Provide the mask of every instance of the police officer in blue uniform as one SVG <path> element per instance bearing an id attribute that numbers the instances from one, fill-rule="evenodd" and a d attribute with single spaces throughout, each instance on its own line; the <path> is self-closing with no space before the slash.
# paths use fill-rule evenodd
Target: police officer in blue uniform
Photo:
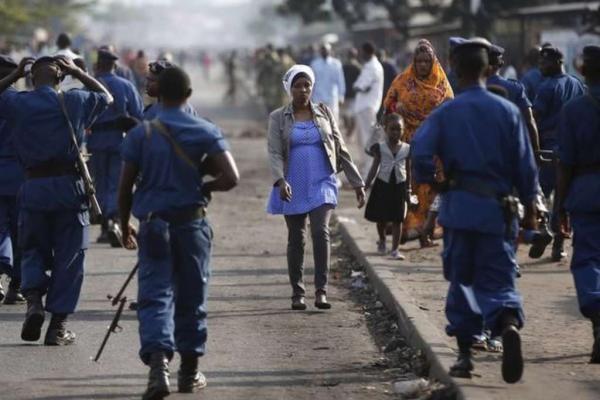
<path id="1" fill-rule="evenodd" d="M 521 82 L 525 88 L 525 91 L 528 98 L 532 104 L 536 97 L 538 89 L 544 78 L 539 68 L 539 63 L 541 47 L 537 46 L 530 49 L 526 58 L 526 62 L 529 68 L 523 75 L 521 79 Z"/>
<path id="2" fill-rule="evenodd" d="M 549 45 L 543 47 L 540 52 L 540 69 L 545 79 L 539 86 L 537 95 L 533 105 L 533 109 L 540 135 L 540 146 L 542 150 L 554 151 L 556 146 L 556 134 L 559 116 L 563 107 L 568 101 L 584 94 L 585 90 L 584 84 L 574 77 L 565 73 L 563 63 L 564 56 L 559 49 Z M 540 167 L 540 183 L 544 194 L 548 199 L 556 188 L 556 165 L 544 163 Z M 551 257 L 553 261 L 559 261 L 567 256 L 564 250 L 564 235 L 559 231 L 557 213 L 553 211 L 551 223 L 554 234 L 554 238 Z"/>
<path id="3" fill-rule="evenodd" d="M 506 98 L 518 107 L 521 112 L 528 130 L 531 144 L 535 154 L 539 154 L 540 147 L 539 142 L 539 135 L 535 119 L 533 115 L 532 104 L 527 96 L 524 85 L 520 82 L 515 80 L 504 78 L 498 73 L 504 64 L 504 55 L 505 51 L 502 47 L 492 44 L 489 54 L 489 61 L 488 76 L 486 84 L 488 88 L 493 86 L 505 88 Z M 530 232 L 526 232 L 524 239 L 528 243 L 532 244 L 529 252 L 530 258 L 540 258 L 543 254 L 547 246 L 552 240 L 553 236 L 550 231 L 548 225 L 549 218 L 541 189 L 540 188 L 538 198 L 538 210 L 546 210 L 540 213 L 540 218 L 543 222 L 540 227 L 540 231 Z"/>
<path id="4" fill-rule="evenodd" d="M 83 183 L 76 169 L 77 150 L 72 141 L 67 115 L 80 143 L 85 127 L 112 102 L 112 97 L 100 83 L 82 71 L 71 60 L 64 58 L 40 57 L 31 67 L 34 90 L 29 92 L 6 92 L 7 88 L 23 76 L 25 69 L 33 60 L 28 58 L 23 59 L 15 71 L 0 81 L 0 117 L 8 119 L 14 128 L 13 141 L 17 155 L 25 171 L 26 179 L 19 192 L 19 243 L 22 253 L 22 291 L 27 300 L 27 310 L 20 338 L 26 341 L 35 341 L 39 339 L 45 315 L 44 309 L 53 314 L 44 341 L 45 345 L 69 345 L 75 340 L 75 334 L 65 328 L 67 316 L 75 311 L 83 281 L 85 250 L 87 246 L 89 218 L 87 200 Z M 62 76 L 68 74 L 80 80 L 88 90 L 73 89 L 62 94 L 66 113 L 64 112 L 57 88 Z M 45 307 L 41 301 L 46 294 Z"/>
<path id="5" fill-rule="evenodd" d="M 98 51 L 98 58 L 96 68 L 96 77 L 110 92 L 114 98 L 114 102 L 97 120 L 92 127 L 91 134 L 87 140 L 87 148 L 91 155 L 90 164 L 96 187 L 98 199 L 103 212 L 102 230 L 98 242 L 109 242 L 114 247 L 120 247 L 120 233 L 117 221 L 118 214 L 117 205 L 117 189 L 121 165 L 120 148 L 125 132 L 143 118 L 143 102 L 136 89 L 130 81 L 118 76 L 114 73 L 118 56 L 103 46 Z"/>
<path id="6" fill-rule="evenodd" d="M 482 331 L 484 322 L 492 331 L 492 337 L 502 336 L 503 346 L 502 374 L 505 382 L 515 383 L 522 377 L 523 363 L 519 330 L 523 324 L 521 297 L 515 287 L 516 267 L 514 243 L 517 231 L 516 199 L 510 196 L 515 190 L 526 207 L 525 225 L 533 229 L 535 225 L 534 199 L 537 193 L 537 170 L 533 152 L 520 110 L 512 103 L 487 91 L 484 86 L 490 43 L 482 39 L 473 39 L 458 45 L 454 53 L 456 71 L 460 87 L 459 94 L 453 101 L 443 104 L 431 114 L 414 136 L 411 146 L 414 171 L 417 181 L 435 184 L 435 170 L 434 155 L 440 158 L 448 180 L 443 189 L 439 220 L 444 229 L 443 265 L 445 278 L 450 282 L 446 305 L 446 313 L 449 323 L 446 333 L 457 338 L 459 353 L 457 363 L 451 367 L 450 374 L 457 377 L 470 377 L 473 366 L 471 355 L 472 338 Z"/>
<path id="7" fill-rule="evenodd" d="M 190 115 L 182 110 L 191 93 L 189 76 L 177 66 L 164 69 L 159 78 L 159 93 L 162 104 L 156 118 L 133 129 L 124 140 L 122 154 L 124 162 L 119 189 L 119 206 L 124 245 L 129 249 L 135 249 L 136 245 L 129 227 L 130 211 L 140 222 L 138 241 L 138 313 L 141 348 L 139 353 L 142 361 L 150 367 L 148 386 L 143 399 L 161 399 L 170 393 L 168 364 L 175 350 L 180 353 L 181 361 L 178 377 L 178 390 L 185 393 L 194 392 L 206 386 L 206 379 L 198 370 L 198 358 L 204 354 L 207 335 L 206 319 L 207 313 L 206 305 L 210 266 L 212 231 L 206 216 L 206 207 L 213 191 L 228 191 L 238 183 L 238 172 L 225 140 L 217 127 L 207 121 Z M 202 179 L 209 170 L 216 179 L 206 182 Z M 132 196 L 134 182 L 137 187 Z"/>
<path id="8" fill-rule="evenodd" d="M 158 93 L 158 80 L 160 75 L 165 69 L 173 66 L 171 63 L 165 60 L 158 60 L 148 64 L 148 72 L 146 76 L 146 92 L 148 96 L 157 100 L 144 108 L 144 120 L 151 120 L 155 118 L 160 110 L 161 106 L 161 102 Z M 183 107 L 183 111 L 193 116 L 198 117 L 197 113 L 193 106 L 187 101 Z"/>
<path id="9" fill-rule="evenodd" d="M 6 294 L 0 284 L 0 302 L 4 297 L 4 304 L 15 304 L 25 301 L 20 292 L 21 275 L 20 270 L 20 254 L 17 243 L 17 220 L 18 216 L 17 195 L 19 189 L 24 180 L 24 173 L 17 159 L 12 142 L 12 128 L 10 122 L 0 117 L 0 278 L 4 273 L 11 278 Z M 0 79 L 4 78 L 17 68 L 18 64 L 8 56 L 0 55 Z M 4 93 L 12 93 L 17 90 L 11 87 Z"/>
<path id="10" fill-rule="evenodd" d="M 600 200 L 600 135 L 600 46 L 586 46 L 583 51 L 583 71 L 588 87 L 587 93 L 568 102 L 564 107 L 559 120 L 557 133 L 559 162 L 557 192 L 557 201 L 561 216 L 561 224 L 564 230 L 568 230 L 569 224 L 566 211 L 570 217 L 570 223 L 574 233 L 571 265 L 581 313 L 592 321 L 594 342 L 590 363 L 600 363 Z"/>

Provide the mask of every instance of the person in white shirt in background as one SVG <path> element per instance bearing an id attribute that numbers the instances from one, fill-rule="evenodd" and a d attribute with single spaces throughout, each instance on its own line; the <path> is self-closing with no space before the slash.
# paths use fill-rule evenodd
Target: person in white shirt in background
<path id="1" fill-rule="evenodd" d="M 369 42 L 365 42 L 361 47 L 361 57 L 364 64 L 360 74 L 353 86 L 356 92 L 355 107 L 356 122 L 358 130 L 358 138 L 361 149 L 365 149 L 371 136 L 373 126 L 376 124 L 376 116 L 382 102 L 384 81 L 384 71 L 381 64 L 375 55 L 376 50 L 374 45 Z M 360 169 L 362 176 L 366 176 L 369 167 L 366 153 L 360 159 Z"/>
<path id="2" fill-rule="evenodd" d="M 329 107 L 338 123 L 339 121 L 340 106 L 343 104 L 346 90 L 342 64 L 338 59 L 331 56 L 331 44 L 324 42 L 320 48 L 320 57 L 315 58 L 310 65 L 315 75 L 315 80 L 312 97 L 313 101 L 317 103 L 323 103 Z"/>
<path id="3" fill-rule="evenodd" d="M 57 38 L 56 45 L 58 49 L 52 56 L 63 56 L 73 61 L 78 60 L 82 60 L 81 56 L 71 50 L 72 42 L 70 36 L 66 33 L 60 33 Z M 73 89 L 81 89 L 85 86 L 78 80 L 70 76 L 66 76 L 63 80 L 59 85 L 59 89 L 64 92 Z"/>

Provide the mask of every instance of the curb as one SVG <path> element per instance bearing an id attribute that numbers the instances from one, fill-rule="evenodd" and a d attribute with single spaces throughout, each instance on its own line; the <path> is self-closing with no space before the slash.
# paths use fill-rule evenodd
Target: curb
<path id="1" fill-rule="evenodd" d="M 461 386 L 449 376 L 447 372 L 455 360 L 455 352 L 449 348 L 444 338 L 445 334 L 438 328 L 432 324 L 426 314 L 416 306 L 413 298 L 403 289 L 401 285 L 386 268 L 373 265 L 359 247 L 351 232 L 353 223 L 347 222 L 336 216 L 342 238 L 344 242 L 349 248 L 352 254 L 365 268 L 369 280 L 380 299 L 386 307 L 394 312 L 398 319 L 400 330 L 411 346 L 422 351 L 430 365 L 429 377 L 455 388 L 456 400 L 468 400 Z"/>

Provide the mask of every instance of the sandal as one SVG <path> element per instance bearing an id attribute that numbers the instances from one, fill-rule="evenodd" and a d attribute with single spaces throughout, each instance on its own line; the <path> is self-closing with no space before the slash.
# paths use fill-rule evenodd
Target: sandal
<path id="1" fill-rule="evenodd" d="M 487 345 L 487 350 L 488 352 L 497 353 L 502 353 L 503 351 L 503 345 L 501 339 L 502 338 L 497 337 L 495 338 L 491 338 L 487 339 L 486 343 Z"/>
<path id="2" fill-rule="evenodd" d="M 405 260 L 406 257 L 401 253 L 397 250 L 395 250 L 391 252 L 390 257 L 395 260 Z"/>

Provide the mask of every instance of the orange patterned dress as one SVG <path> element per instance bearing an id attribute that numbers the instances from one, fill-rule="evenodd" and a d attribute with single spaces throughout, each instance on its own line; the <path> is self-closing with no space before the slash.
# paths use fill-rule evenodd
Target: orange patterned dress
<path id="1" fill-rule="evenodd" d="M 417 78 L 414 62 L 403 72 L 395 78 L 384 100 L 384 105 L 387 112 L 397 112 L 404 118 L 405 128 L 402 140 L 409 143 L 420 125 L 435 108 L 445 101 L 454 97 L 452 89 L 444 71 L 429 43 L 425 41 L 421 41 L 415 52 L 415 58 L 419 51 L 425 51 L 431 55 L 433 62 L 431 72 L 425 80 Z M 426 218 L 430 206 L 436 195 L 427 184 L 416 184 L 412 181 L 412 189 L 418 200 L 418 206 L 410 209 L 404 224 L 404 234 L 406 238 L 414 238 L 420 231 L 422 225 Z"/>

